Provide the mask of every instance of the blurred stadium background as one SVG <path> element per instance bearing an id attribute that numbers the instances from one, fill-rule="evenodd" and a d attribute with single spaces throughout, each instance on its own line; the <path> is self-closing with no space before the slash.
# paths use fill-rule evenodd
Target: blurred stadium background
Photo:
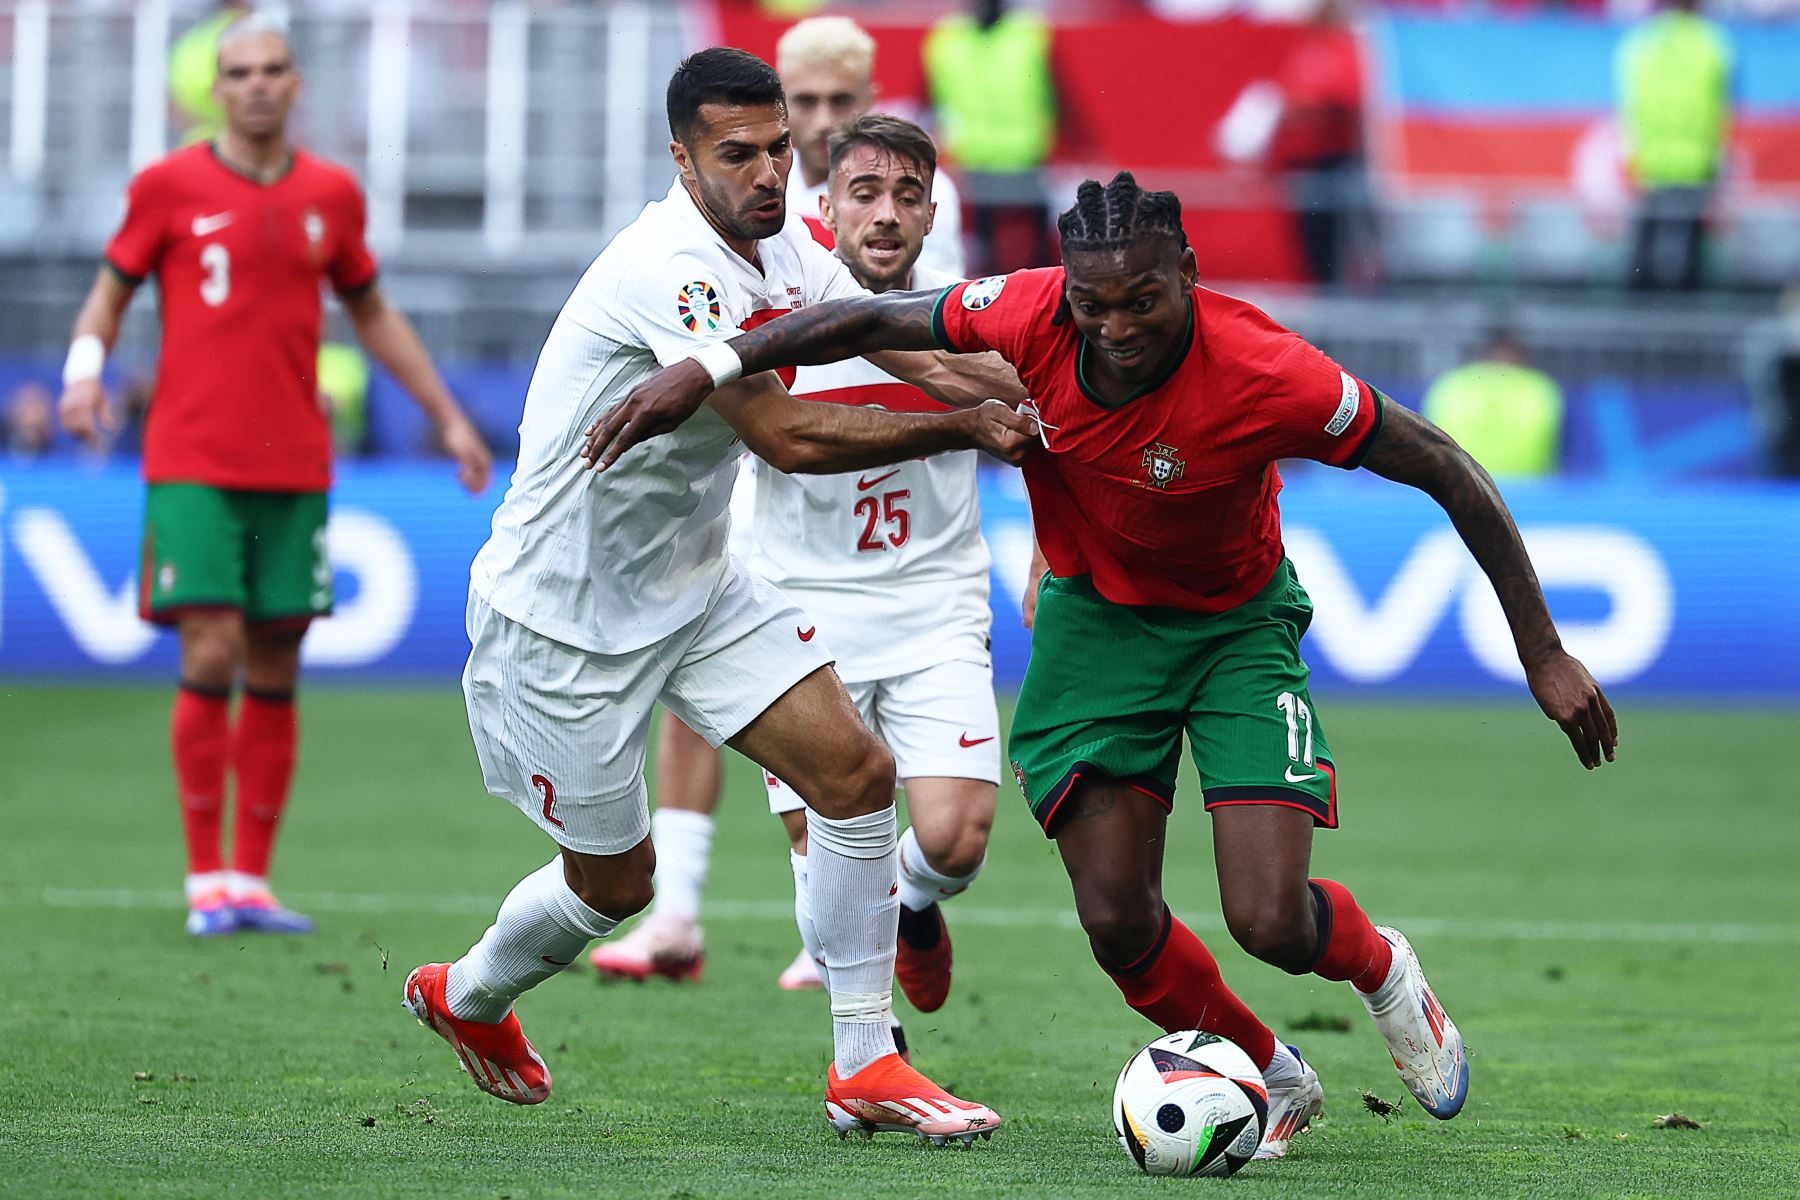
<path id="1" fill-rule="evenodd" d="M 140 295 L 107 372 L 124 427 L 102 451 L 81 450 L 53 426 L 69 329 L 135 170 L 205 127 L 203 28 L 221 6 L 184 0 L 0 0 L 0 891 L 1 1193 L 163 1195 L 889 1195 L 1104 1195 L 1139 1183 L 1109 1140 L 1102 1082 L 1145 1033 L 1087 959 L 1054 856 L 1003 788 L 992 870 L 955 912 L 960 996 L 939 1018 L 908 1017 L 916 1042 L 1024 1121 L 980 1155 L 935 1158 L 882 1142 L 848 1155 L 817 1129 L 817 999 L 774 991 L 793 940 L 783 842 L 748 763 L 732 762 L 712 884 L 706 985 L 602 996 L 575 971 L 532 996 L 530 1017 L 555 1052 L 560 1102 L 528 1117 L 466 1089 L 422 1032 L 397 1029 L 396 970 L 467 943 L 543 839 L 481 791 L 458 696 L 467 569 L 499 498 L 536 349 L 583 266 L 670 179 L 662 89 L 682 53 L 721 41 L 769 55 L 782 28 L 820 10 L 853 15 L 876 36 L 880 105 L 939 124 L 923 46 L 954 2 L 320 0 L 282 5 L 306 79 L 294 135 L 362 179 L 385 284 L 502 460 L 485 496 L 464 496 L 401 389 L 363 362 L 337 312 L 322 372 L 341 454 L 330 535 L 339 611 L 310 632 L 297 798 L 277 873 L 290 901 L 322 918 L 313 939 L 192 944 L 180 933 L 179 832 L 165 737 L 176 641 L 137 621 L 138 442 L 159 333 L 154 303 Z M 1439 0 L 1314 9 L 1310 0 L 1048 0 L 1054 135 L 1022 162 L 958 162 L 973 270 L 1029 264 L 1078 179 L 1126 168 L 1182 195 L 1205 284 L 1250 297 L 1405 403 L 1426 406 L 1502 476 L 1567 640 L 1614 696 L 1623 732 L 1621 762 L 1585 779 L 1524 694 L 1498 605 L 1439 510 L 1425 497 L 1366 476 L 1285 466 L 1284 527 L 1318 614 L 1306 646 L 1358 814 L 1317 851 L 1422 943 L 1478 1054 L 1480 1112 L 1444 1128 L 1411 1111 L 1377 1121 L 1357 1098 L 1397 1087 L 1348 996 L 1256 968 L 1222 935 L 1194 805 L 1170 827 L 1192 860 L 1168 885 L 1249 999 L 1301 1035 L 1331 1089 L 1329 1123 L 1266 1183 L 1276 1195 L 1794 1195 L 1796 843 L 1780 748 L 1800 706 L 1800 27 L 1794 0 L 1707 4 L 1731 56 L 1698 178 L 1676 185 L 1664 233 L 1702 236 L 1692 271 L 1639 251 L 1644 192 L 1624 153 L 1636 113 L 1617 94 L 1650 0 Z M 1015 687 L 1030 649 L 1017 609 L 1031 548 L 1023 494 L 1010 470 L 983 477 L 999 685 Z M 1041 105 L 1009 78 L 975 70 L 935 100 L 979 106 Z M 1678 1108 L 1712 1127 L 1664 1135 L 1649 1120 Z M 731 1030 L 724 1060 L 677 1033 Z"/>
<path id="2" fill-rule="evenodd" d="M 1044 159 L 998 175 L 957 163 L 970 204 L 997 203 L 998 220 L 966 219 L 972 269 L 1026 265 L 1045 252 L 1041 225 L 1081 177 L 1127 167 L 1182 194 L 1206 283 L 1249 296 L 1410 405 L 1466 361 L 1504 357 L 1531 365 L 1508 385 L 1445 390 L 1438 415 L 1505 476 L 1572 642 L 1611 687 L 1663 696 L 1793 697 L 1800 684 L 1800 619 L 1748 579 L 1795 593 L 1800 490 L 1778 479 L 1800 469 L 1800 23 L 1791 4 L 1730 3 L 1711 13 L 1731 55 L 1716 181 L 1690 189 L 1704 222 L 1695 277 L 1654 281 L 1634 250 L 1641 195 L 1623 150 L 1635 115 L 1617 99 L 1627 35 L 1651 15 L 1643 4 L 1372 4 L 1353 12 L 1304 0 L 1107 2 L 1032 7 L 1048 24 L 1055 136 Z M 875 34 L 881 106 L 933 119 L 933 91 L 922 43 L 955 3 L 475 3 L 456 0 L 334 0 L 285 6 L 308 86 L 295 114 L 300 144 L 351 165 L 363 181 L 389 293 L 415 320 L 454 389 L 505 458 L 539 341 L 581 267 L 669 178 L 661 89 L 683 51 L 720 40 L 765 53 L 795 16 L 830 10 L 857 16 Z M 80 452 L 48 419 L 67 334 L 133 170 L 206 127 L 189 43 L 220 6 L 171 0 L 0 0 L 0 390 L 7 450 L 0 476 L 0 674 L 167 676 L 174 649 L 130 615 L 139 494 L 131 464 L 158 337 L 153 304 L 135 306 L 108 371 L 125 427 L 105 453 Z M 333 531 L 342 611 L 309 640 L 311 664 L 330 671 L 450 680 L 462 653 L 460 582 L 499 487 L 478 505 L 452 499 L 421 416 L 392 383 L 340 345 L 322 375 L 335 404 L 343 471 Z M 1286 503 L 1294 552 L 1320 602 L 1312 653 L 1325 687 L 1480 692 L 1515 686 L 1496 609 L 1438 515 L 1423 499 L 1298 471 Z M 1025 558 L 1023 503 L 1010 476 L 987 479 L 987 523 L 997 551 L 996 647 L 1002 680 L 1016 680 L 1027 650 L 1015 609 Z M 948 103 L 1030 104 L 1002 79 L 976 79 Z"/>

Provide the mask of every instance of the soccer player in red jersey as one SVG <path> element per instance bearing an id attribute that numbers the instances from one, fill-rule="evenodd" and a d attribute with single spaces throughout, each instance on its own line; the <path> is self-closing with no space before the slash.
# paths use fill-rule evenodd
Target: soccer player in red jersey
<path id="1" fill-rule="evenodd" d="M 467 490 L 484 491 L 492 469 L 489 450 L 441 381 L 410 323 L 380 293 L 375 260 L 364 243 L 365 204 L 351 174 L 289 145 L 285 121 L 302 84 L 280 25 L 248 16 L 221 37 L 214 93 L 227 121 L 221 138 L 172 153 L 139 173 L 130 184 L 126 216 L 76 322 L 60 408 L 65 428 L 89 442 L 111 421 L 100 374 L 126 308 L 142 280 L 156 273 L 164 335 L 142 457 L 148 489 L 140 579 L 140 607 L 145 618 L 180 630 L 181 674 L 171 724 L 172 749 L 188 851 L 188 932 L 201 937 L 234 931 L 307 932 L 312 923 L 274 901 L 267 871 L 296 756 L 295 696 L 301 641 L 311 620 L 332 611 L 332 572 L 325 543 L 332 443 L 317 388 L 322 281 L 337 291 L 366 349 L 397 378 L 433 420 Z M 237 802 L 229 869 L 221 848 L 227 770 L 235 777 Z M 229 695 L 241 675 L 244 693 L 233 723 Z"/>
<path id="2" fill-rule="evenodd" d="M 811 307 L 728 341 L 737 362 L 672 365 L 594 426 L 585 454 L 602 470 L 627 446 L 678 425 L 722 377 L 888 349 L 996 350 L 1016 368 L 1035 402 L 1045 448 L 1022 465 L 1048 572 L 1039 584 L 1033 649 L 1008 746 L 1022 791 L 1063 858 L 1094 954 L 1132 1007 L 1169 1032 L 1198 1027 L 1237 1041 L 1259 1064 L 1269 1085 L 1269 1127 L 1259 1157 L 1279 1157 L 1323 1100 L 1316 1074 L 1226 987 L 1208 950 L 1162 903 L 1162 862 L 1183 732 L 1190 738 L 1212 827 L 1225 922 L 1246 951 L 1289 972 L 1351 982 L 1375 1021 L 1408 1088 L 1429 1112 L 1446 1120 L 1462 1109 L 1469 1077 L 1461 1038 L 1427 984 L 1406 938 L 1372 923 L 1343 884 L 1309 875 L 1313 828 L 1338 824 L 1337 768 L 1309 694 L 1299 647 L 1312 607 L 1281 547 L 1276 460 L 1301 456 L 1347 469 L 1361 467 L 1425 491 L 1443 507 L 1497 592 L 1534 696 L 1590 770 L 1613 757 L 1618 730 L 1608 702 L 1586 669 L 1563 649 L 1519 534 L 1491 478 L 1451 439 L 1246 303 L 1199 287 L 1173 194 L 1144 192 L 1123 172 L 1106 188 L 1089 180 L 1059 222 L 1065 266 L 959 284 L 941 292 L 893 293 Z"/>

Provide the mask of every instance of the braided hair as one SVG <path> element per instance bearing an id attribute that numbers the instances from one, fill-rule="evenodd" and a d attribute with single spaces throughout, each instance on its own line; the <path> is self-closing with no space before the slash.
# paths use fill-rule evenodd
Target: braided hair
<path id="1" fill-rule="evenodd" d="M 1181 220 L 1180 202 L 1172 191 L 1143 191 L 1129 171 L 1119 171 L 1104 188 L 1097 180 L 1086 180 L 1078 187 L 1075 205 L 1060 215 L 1057 225 L 1063 257 L 1073 252 L 1121 251 L 1146 237 L 1169 238 L 1179 250 L 1189 246 Z M 1066 297 L 1056 316 L 1055 323 L 1061 325 L 1069 316 Z"/>

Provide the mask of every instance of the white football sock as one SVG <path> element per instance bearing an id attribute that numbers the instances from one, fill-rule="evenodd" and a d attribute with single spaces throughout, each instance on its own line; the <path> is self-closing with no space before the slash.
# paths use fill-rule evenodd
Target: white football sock
<path id="1" fill-rule="evenodd" d="M 976 879 L 985 865 L 985 857 L 967 876 L 947 876 L 932 868 L 919 844 L 913 828 L 909 827 L 899 838 L 899 900 L 907 908 L 917 913 L 940 901 L 960 894 Z"/>
<path id="2" fill-rule="evenodd" d="M 835 1060 L 840 1078 L 846 1078 L 895 1049 L 890 1024 L 892 986 L 898 920 L 896 810 L 890 805 L 876 812 L 835 821 L 807 809 L 809 890 L 814 925 L 825 963 L 833 1017 Z"/>
<path id="3" fill-rule="evenodd" d="M 186 900 L 190 905 L 199 897 L 215 891 L 227 890 L 232 872 L 225 870 L 186 875 L 184 881 L 184 889 Z"/>
<path id="4" fill-rule="evenodd" d="M 1262 1072 L 1266 1085 L 1271 1088 L 1292 1086 L 1300 1079 L 1304 1069 L 1300 1060 L 1286 1045 L 1277 1040 L 1271 1062 Z"/>
<path id="5" fill-rule="evenodd" d="M 790 860 L 795 882 L 795 918 L 805 952 L 818 965 L 821 978 L 828 980 L 825 986 L 829 987 L 828 974 L 823 964 L 823 956 L 812 914 L 807 856 L 790 850 Z"/>
<path id="6" fill-rule="evenodd" d="M 560 856 L 522 880 L 503 901 L 495 921 L 473 947 L 448 969 L 445 996 L 451 1014 L 463 1019 L 491 1023 L 503 1020 L 517 997 L 574 961 L 591 940 L 609 935 L 619 922 L 588 907 L 568 886 Z"/>
<path id="7" fill-rule="evenodd" d="M 651 836 L 657 855 L 655 912 L 688 921 L 697 921 L 701 910 L 702 893 L 709 871 L 714 822 L 710 815 L 686 810 L 658 808 L 651 817 Z"/>
<path id="8" fill-rule="evenodd" d="M 269 894 L 271 890 L 267 876 L 258 876 L 234 870 L 224 872 L 227 878 L 226 885 L 229 895 L 235 899 L 242 897 L 255 897 Z"/>

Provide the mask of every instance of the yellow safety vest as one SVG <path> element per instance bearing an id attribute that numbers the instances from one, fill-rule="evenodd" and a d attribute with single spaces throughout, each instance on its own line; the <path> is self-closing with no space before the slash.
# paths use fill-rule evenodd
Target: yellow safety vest
<path id="1" fill-rule="evenodd" d="M 1617 63 L 1619 115 L 1632 175 L 1643 187 L 1699 186 L 1715 177 L 1729 133 L 1731 50 L 1725 37 L 1715 24 L 1691 12 L 1674 11 L 1652 18 L 1627 35 L 1620 47 Z"/>
<path id="2" fill-rule="evenodd" d="M 985 30 L 964 13 L 940 19 L 924 40 L 923 57 L 928 83 L 941 126 L 942 142 L 954 160 L 969 171 L 1007 173 L 1034 170 L 1046 160 L 1054 146 L 1057 111 L 1050 66 L 1050 30 L 1035 13 L 1009 13 Z"/>
<path id="3" fill-rule="evenodd" d="M 170 51 L 168 66 L 168 84 L 172 100 L 193 124 L 184 134 L 184 145 L 211 138 L 223 131 L 223 113 L 211 93 L 217 70 L 218 46 L 224 30 L 243 15 L 238 12 L 226 12 L 210 18 L 189 30 L 176 40 Z"/>
<path id="4" fill-rule="evenodd" d="M 1422 405 L 1424 415 L 1447 433 L 1496 478 L 1532 478 L 1553 474 L 1558 466 L 1564 411 L 1562 390 L 1547 374 L 1534 368 L 1500 361 L 1474 361 L 1449 372 L 1433 383 Z"/>

